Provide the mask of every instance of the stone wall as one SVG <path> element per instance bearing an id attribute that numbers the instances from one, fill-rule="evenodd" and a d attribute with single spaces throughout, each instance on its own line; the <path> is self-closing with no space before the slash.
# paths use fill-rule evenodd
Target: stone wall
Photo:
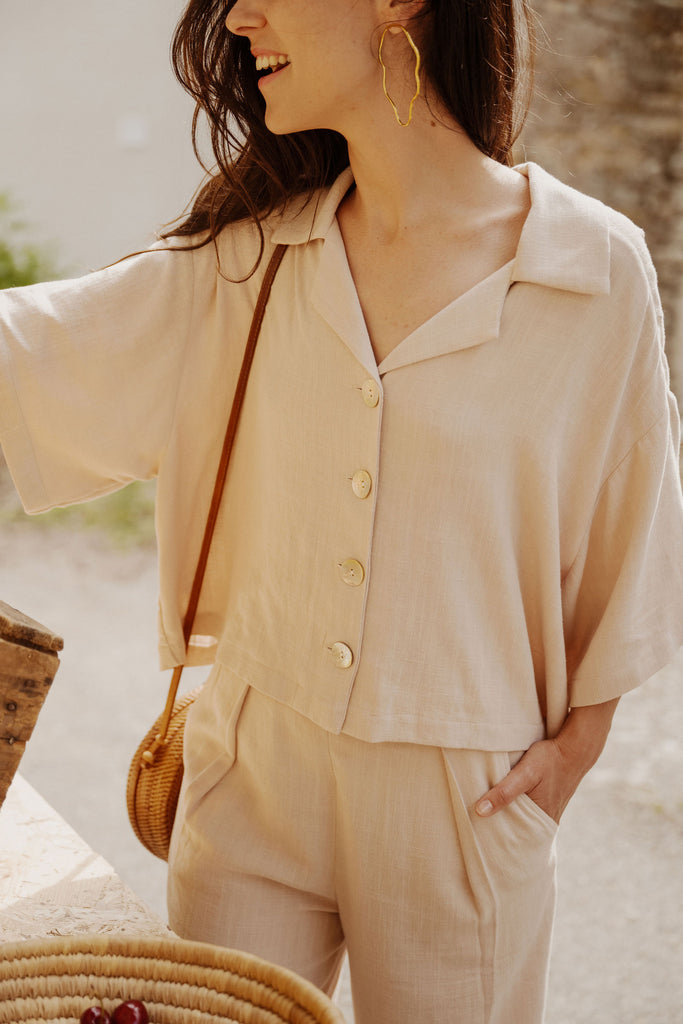
<path id="1" fill-rule="evenodd" d="M 667 345 L 674 389 L 683 401 L 683 0 L 534 0 L 539 20 L 536 95 L 517 156 L 534 160 L 565 181 L 619 209 L 643 227 L 658 271 L 667 325 Z"/>

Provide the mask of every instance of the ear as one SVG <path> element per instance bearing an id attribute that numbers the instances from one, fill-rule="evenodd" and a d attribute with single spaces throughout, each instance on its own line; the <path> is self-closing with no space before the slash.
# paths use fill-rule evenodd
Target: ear
<path id="1" fill-rule="evenodd" d="M 402 24 L 407 23 L 420 14 L 427 4 L 428 0 L 381 0 L 378 4 L 378 14 L 380 23 L 385 24 L 393 22 Z M 402 30 L 398 28 L 392 28 L 388 31 L 394 35 Z"/>

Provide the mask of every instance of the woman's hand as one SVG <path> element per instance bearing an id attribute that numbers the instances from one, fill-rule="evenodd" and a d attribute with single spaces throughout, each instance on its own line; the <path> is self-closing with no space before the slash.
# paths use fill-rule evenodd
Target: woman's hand
<path id="1" fill-rule="evenodd" d="M 559 734 L 552 739 L 535 742 L 503 780 L 482 796 L 476 805 L 476 812 L 481 816 L 490 816 L 511 803 L 523 793 L 527 794 L 542 810 L 559 824 L 561 816 L 583 777 L 595 763 L 604 747 L 619 698 L 603 704 L 573 708 L 569 713 Z"/>

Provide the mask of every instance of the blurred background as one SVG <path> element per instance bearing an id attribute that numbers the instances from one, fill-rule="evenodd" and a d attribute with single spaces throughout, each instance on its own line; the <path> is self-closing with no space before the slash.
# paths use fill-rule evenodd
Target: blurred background
<path id="1" fill-rule="evenodd" d="M 34 0 L 26 4 L 0 0 L 0 287 L 56 276 L 81 275 L 145 245 L 183 210 L 203 177 L 190 146 L 191 103 L 173 77 L 167 50 L 182 0 Z M 62 664 L 20 771 L 156 910 L 163 914 L 164 866 L 141 849 L 127 825 L 124 799 L 125 775 L 133 749 L 163 704 L 167 679 L 156 671 L 155 634 L 156 571 L 153 541 L 153 485 L 136 485 L 92 505 L 29 519 L 22 514 L 0 459 L 0 597 L 66 637 Z M 621 704 L 604 758 L 580 788 L 560 833 L 560 898 L 548 1024 L 672 1024 L 683 1019 L 681 908 L 683 904 L 683 778 L 681 684 L 682 658 Z M 539 22 L 536 98 L 515 157 L 534 160 L 567 182 L 621 210 L 643 227 L 658 270 L 666 319 L 674 391 L 683 396 L 683 0 L 536 0 Z"/>
<path id="2" fill-rule="evenodd" d="M 0 191 L 11 199 L 31 241 L 45 248 L 63 274 L 76 275 L 105 265 L 150 242 L 160 225 L 175 218 L 187 204 L 201 177 L 190 144 L 191 105 L 169 68 L 169 41 L 176 21 L 184 5 L 180 0 L 115 0 L 36 0 L 21 4 L 3 0 L 0 4 Z"/>

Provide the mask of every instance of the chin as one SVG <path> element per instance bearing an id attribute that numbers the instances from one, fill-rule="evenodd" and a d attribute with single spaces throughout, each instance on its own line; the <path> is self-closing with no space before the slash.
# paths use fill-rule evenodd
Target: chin
<path id="1" fill-rule="evenodd" d="M 309 130 L 311 126 L 296 120 L 290 117 L 279 117 L 274 114 L 270 114 L 266 110 L 265 121 L 266 126 L 273 135 L 284 135 L 296 133 Z"/>
<path id="2" fill-rule="evenodd" d="M 278 109 L 278 104 L 274 103 L 270 106 L 266 106 L 264 117 L 265 125 L 273 135 L 284 135 L 314 130 L 329 127 L 325 122 L 326 118 L 318 116 L 301 116 L 296 114 L 292 104 L 289 109 Z"/>
<path id="3" fill-rule="evenodd" d="M 265 122 L 266 126 L 271 133 L 275 135 L 284 135 L 291 134 L 300 130 L 298 127 L 285 125 L 275 119 L 270 119 L 266 117 Z"/>

